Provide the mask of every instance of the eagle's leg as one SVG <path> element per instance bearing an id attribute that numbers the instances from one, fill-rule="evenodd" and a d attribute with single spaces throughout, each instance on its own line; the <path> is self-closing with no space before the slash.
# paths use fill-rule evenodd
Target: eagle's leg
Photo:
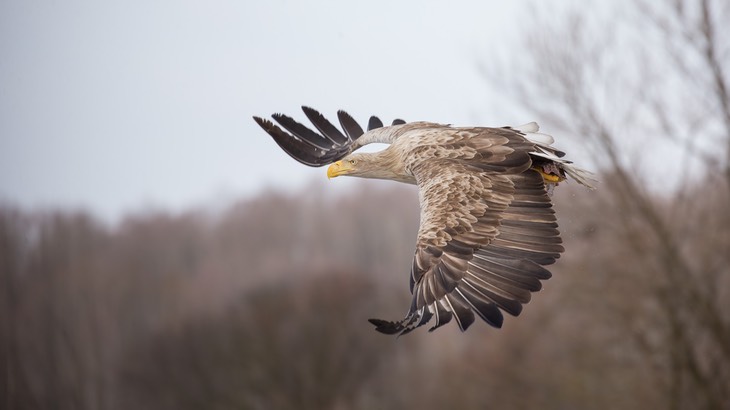
<path id="1" fill-rule="evenodd" d="M 553 162 L 547 163 L 535 166 L 532 168 L 541 174 L 545 182 L 549 184 L 556 184 L 566 179 L 562 174 L 560 169 Z"/>

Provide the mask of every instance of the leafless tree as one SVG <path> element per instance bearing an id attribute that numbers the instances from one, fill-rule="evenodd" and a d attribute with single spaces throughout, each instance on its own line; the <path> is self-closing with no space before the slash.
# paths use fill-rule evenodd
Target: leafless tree
<path id="1" fill-rule="evenodd" d="M 595 280 L 593 299 L 602 305 L 617 330 L 631 336 L 639 358 L 652 368 L 652 384 L 663 392 L 661 405 L 671 408 L 727 408 L 730 404 L 730 319 L 728 297 L 730 282 L 728 195 L 730 188 L 730 63 L 730 3 L 710 0 L 681 0 L 658 2 L 641 1 L 621 2 L 621 6 L 594 14 L 584 7 L 537 24 L 526 40 L 527 60 L 522 62 L 527 69 L 512 71 L 518 75 L 499 77 L 530 111 L 553 129 L 575 136 L 574 142 L 587 146 L 602 174 L 601 199 L 610 205 L 595 217 L 599 225 L 608 218 L 611 223 L 590 242 L 594 247 L 586 250 L 595 263 L 579 262 Z"/>
<path id="2" fill-rule="evenodd" d="M 394 345 L 391 340 L 380 337 L 365 326 L 368 311 L 374 309 L 374 281 L 362 275 L 330 273 L 316 275 L 261 287 L 248 292 L 224 314 L 212 318 L 203 316 L 176 329 L 165 329 L 130 350 L 122 359 L 123 380 L 127 388 L 125 396 L 132 399 L 127 405 L 137 408 L 211 408 L 215 409 L 238 408 L 264 409 L 273 408 L 321 409 L 353 407 L 367 382 L 395 353 L 409 344 Z"/>

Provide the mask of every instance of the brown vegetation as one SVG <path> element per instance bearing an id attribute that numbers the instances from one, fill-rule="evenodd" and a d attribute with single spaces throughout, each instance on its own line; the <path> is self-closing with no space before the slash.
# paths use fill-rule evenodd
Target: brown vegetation
<path id="1" fill-rule="evenodd" d="M 555 276 L 518 319 L 509 318 L 501 331 L 478 325 L 462 335 L 454 326 L 429 334 L 424 331 L 396 340 L 375 333 L 366 318 L 403 313 L 407 303 L 407 271 L 411 250 L 390 254 L 385 250 L 374 271 L 355 258 L 348 263 L 337 259 L 359 249 L 410 248 L 415 228 L 413 190 L 373 188 L 327 205 L 300 201 L 297 196 L 270 195 L 245 202 L 217 217 L 148 215 L 132 218 L 116 229 L 106 229 L 82 214 L 27 215 L 7 208 L 2 210 L 3 355 L 9 379 L 4 383 L 6 408 L 398 408 L 416 406 L 425 408 L 502 406 L 510 408 L 620 407 L 629 408 L 669 404 L 664 385 L 672 362 L 673 330 L 655 290 L 665 279 L 662 267 L 653 265 L 660 254 L 650 236 L 641 233 L 632 243 L 624 239 L 623 212 L 610 204 L 608 189 L 590 193 L 568 185 L 555 196 L 568 251 L 554 269 Z M 304 229 L 296 242 L 290 234 L 237 246 L 230 242 L 232 232 L 252 232 L 289 213 L 288 206 L 299 211 L 288 222 L 335 214 L 339 208 L 354 227 L 337 229 L 337 244 L 326 229 Z M 691 318 L 681 324 L 692 333 L 692 352 L 716 377 L 706 388 L 723 392 L 729 369 L 700 322 Z M 730 219 L 720 209 L 728 202 L 715 191 L 713 195 L 700 195 L 703 218 L 711 218 L 713 226 L 730 226 Z M 377 214 L 378 205 L 389 203 L 400 235 L 383 234 Z M 690 252 L 712 253 L 708 248 L 725 246 L 718 239 L 693 233 Z M 727 275 L 718 266 L 715 302 L 727 312 Z M 690 310 L 696 307 L 676 298 L 677 309 Z M 295 256 L 287 246 L 295 247 L 310 257 Z M 285 268 L 268 260 L 278 253 Z M 671 202 L 653 199 L 655 207 L 667 207 Z M 332 251 L 332 265 L 320 265 Z M 352 222 L 354 213 L 369 227 Z M 698 391 L 700 400 L 710 393 Z"/>

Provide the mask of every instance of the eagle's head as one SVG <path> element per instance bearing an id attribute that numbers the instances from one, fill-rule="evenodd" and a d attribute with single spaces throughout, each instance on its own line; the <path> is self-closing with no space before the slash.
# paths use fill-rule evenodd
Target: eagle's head
<path id="1" fill-rule="evenodd" d="M 415 179 L 411 174 L 406 172 L 402 162 L 397 157 L 393 155 L 393 151 L 387 149 L 374 153 L 353 153 L 331 164 L 327 170 L 327 175 L 330 179 L 341 175 L 354 176 L 364 178 L 368 178 L 392 180 L 408 183 L 415 184 Z"/>
<path id="2" fill-rule="evenodd" d="M 364 162 L 360 155 L 355 155 L 353 154 L 335 162 L 330 165 L 327 170 L 327 177 L 331 179 L 343 175 L 362 176 L 363 171 L 366 167 Z"/>

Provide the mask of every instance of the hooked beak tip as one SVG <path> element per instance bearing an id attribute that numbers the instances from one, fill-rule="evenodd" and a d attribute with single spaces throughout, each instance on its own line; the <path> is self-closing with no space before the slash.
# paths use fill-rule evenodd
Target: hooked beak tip
<path id="1" fill-rule="evenodd" d="M 339 175 L 339 171 L 341 167 L 341 161 L 336 161 L 336 162 L 330 165 L 327 170 L 327 175 L 328 179 L 331 179 L 336 177 Z"/>

